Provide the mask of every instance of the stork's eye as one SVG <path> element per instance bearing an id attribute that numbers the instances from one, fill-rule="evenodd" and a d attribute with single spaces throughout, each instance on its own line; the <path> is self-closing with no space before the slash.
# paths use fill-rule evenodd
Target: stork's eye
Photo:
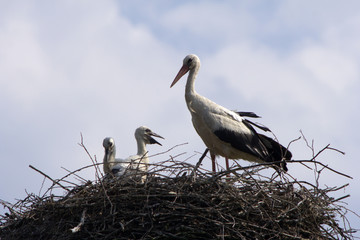
<path id="1" fill-rule="evenodd" d="M 194 60 L 191 58 L 189 59 L 188 60 L 187 64 L 189 64 Z"/>

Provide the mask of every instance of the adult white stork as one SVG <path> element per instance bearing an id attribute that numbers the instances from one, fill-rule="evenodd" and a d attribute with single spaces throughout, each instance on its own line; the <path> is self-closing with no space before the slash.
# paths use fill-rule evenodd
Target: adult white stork
<path id="1" fill-rule="evenodd" d="M 210 151 L 212 162 L 212 169 L 215 173 L 215 157 L 218 155 L 225 157 L 227 170 L 229 170 L 229 164 L 228 159 L 241 159 L 253 162 L 263 163 L 264 162 L 271 162 L 287 171 L 285 160 L 290 160 L 292 156 L 291 152 L 274 140 L 262 134 L 258 134 L 252 126 L 253 125 L 267 131 L 268 129 L 255 124 L 243 118 L 242 116 L 253 117 L 259 117 L 255 114 L 250 112 L 235 112 L 227 109 L 200 95 L 196 92 L 194 87 L 196 78 L 200 67 L 200 60 L 195 54 L 189 54 L 183 61 L 183 65 L 173 81 L 170 87 L 174 86 L 182 76 L 189 72 L 185 90 L 185 97 L 187 105 L 192 117 L 192 122 L 195 129 L 207 147 Z"/>
<path id="2" fill-rule="evenodd" d="M 103 145 L 105 149 L 104 164 L 104 172 L 107 174 L 112 173 L 114 176 L 119 177 L 127 174 L 132 175 L 138 172 L 143 173 L 148 171 L 149 160 L 146 148 L 146 144 L 157 144 L 162 145 L 152 137 L 158 137 L 164 139 L 164 138 L 157 134 L 153 132 L 147 127 L 143 126 L 137 128 L 135 132 L 135 137 L 137 142 L 137 146 L 138 150 L 136 155 L 131 156 L 125 159 L 116 159 L 115 156 L 116 152 L 115 147 L 115 143 L 113 138 L 104 138 Z M 146 176 L 142 174 L 142 182 L 145 180 Z"/>

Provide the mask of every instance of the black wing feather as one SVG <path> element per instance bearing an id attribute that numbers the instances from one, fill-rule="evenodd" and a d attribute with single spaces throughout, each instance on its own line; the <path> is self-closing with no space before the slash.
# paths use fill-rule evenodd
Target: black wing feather
<path id="1" fill-rule="evenodd" d="M 259 116 L 253 112 L 245 112 L 241 111 L 239 112 L 234 112 L 237 114 L 241 116 L 241 117 L 245 117 L 260 118 L 260 116 Z M 262 130 L 266 132 L 271 132 L 271 130 L 265 126 L 262 126 L 253 122 L 249 120 L 245 119 L 245 121 Z"/>
<path id="2" fill-rule="evenodd" d="M 245 119 L 245 122 L 247 122 L 256 127 L 266 132 L 271 132 L 271 130 L 265 126 L 260 126 L 260 125 L 253 122 L 249 120 Z"/>
<path id="3" fill-rule="evenodd" d="M 242 121 L 253 133 L 252 135 L 245 134 L 241 134 L 231 130 L 223 128 L 219 129 L 213 132 L 219 139 L 230 144 L 233 147 L 241 151 L 252 155 L 266 162 L 280 162 L 275 165 L 277 165 L 287 171 L 286 162 L 284 161 L 280 163 L 283 159 L 290 160 L 292 156 L 291 152 L 286 148 L 271 138 L 261 134 L 257 134 L 257 133 L 248 121 Z"/>
<path id="4" fill-rule="evenodd" d="M 249 117 L 256 118 L 260 118 L 260 116 L 259 116 L 253 112 L 249 112 L 239 111 L 238 112 L 234 112 L 236 113 L 242 117 Z"/>
<path id="5" fill-rule="evenodd" d="M 247 135 L 238 133 L 224 128 L 221 128 L 215 131 L 214 130 L 214 134 L 221 140 L 228 143 L 233 147 L 239 150 L 240 151 L 250 154 L 260 159 L 264 160 L 266 159 L 268 154 L 267 153 L 266 147 L 262 144 L 255 131 L 255 135 Z M 251 129 L 253 128 L 249 125 Z"/>
<path id="6" fill-rule="evenodd" d="M 265 160 L 268 162 L 273 162 L 282 161 L 283 159 L 287 160 L 291 160 L 292 156 L 292 154 L 289 150 L 273 139 L 259 133 L 259 137 L 266 147 L 269 153 L 269 157 Z M 286 162 L 284 161 L 280 163 L 275 163 L 280 167 L 281 167 L 286 171 L 288 170 L 286 166 Z"/>

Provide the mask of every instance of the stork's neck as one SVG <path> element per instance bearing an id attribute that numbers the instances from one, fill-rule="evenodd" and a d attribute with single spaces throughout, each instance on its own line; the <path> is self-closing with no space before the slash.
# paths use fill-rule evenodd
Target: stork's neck
<path id="1" fill-rule="evenodd" d="M 115 145 L 112 150 L 107 149 L 106 151 L 105 149 L 105 154 L 103 162 L 104 166 L 104 172 L 106 173 L 110 172 L 111 169 L 110 168 L 111 164 L 114 164 L 115 162 L 115 158 L 116 152 Z"/>
<path id="2" fill-rule="evenodd" d="M 146 172 L 147 170 L 147 164 L 149 163 L 148 156 L 147 152 L 146 147 L 145 141 L 142 139 L 137 140 L 138 149 L 137 156 L 139 157 L 138 162 L 144 163 Z"/>
<path id="3" fill-rule="evenodd" d="M 185 97 L 187 102 L 191 101 L 197 93 L 196 94 L 195 87 L 195 80 L 197 76 L 199 70 L 199 66 L 195 66 L 195 68 L 191 69 L 189 72 L 185 89 Z"/>
<path id="4" fill-rule="evenodd" d="M 115 160 L 116 151 L 115 146 L 114 146 L 112 150 L 105 150 L 105 153 L 104 162 L 114 162 Z"/>
<path id="5" fill-rule="evenodd" d="M 147 154 L 146 145 L 144 141 L 145 140 L 139 139 L 137 139 L 137 144 L 138 150 L 137 155 L 141 156 L 145 156 L 143 155 Z"/>

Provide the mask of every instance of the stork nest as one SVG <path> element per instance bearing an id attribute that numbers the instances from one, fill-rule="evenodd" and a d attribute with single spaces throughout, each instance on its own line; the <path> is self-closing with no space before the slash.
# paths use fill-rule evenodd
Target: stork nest
<path id="1" fill-rule="evenodd" d="M 230 177 L 225 177 L 226 172 L 221 172 L 214 175 L 201 168 L 172 159 L 158 164 L 149 170 L 145 184 L 129 179 L 98 178 L 94 182 L 89 181 L 77 186 L 65 187 L 65 179 L 54 180 L 51 188 L 42 197 L 31 193 L 24 199 L 9 207 L 10 213 L 0 217 L 0 239 L 171 239 L 352 239 L 352 230 L 349 225 L 339 223 L 339 216 L 343 217 L 346 210 L 337 199 L 330 197 L 329 193 L 337 191 L 343 187 L 321 189 L 307 182 L 298 182 L 287 174 L 266 177 L 261 174 L 263 167 L 245 168 L 241 171 L 233 169 Z M 61 196 L 55 196 L 50 192 L 57 186 L 61 186 L 67 192 Z M 97 173 L 100 173 L 98 167 L 94 164 Z"/>

